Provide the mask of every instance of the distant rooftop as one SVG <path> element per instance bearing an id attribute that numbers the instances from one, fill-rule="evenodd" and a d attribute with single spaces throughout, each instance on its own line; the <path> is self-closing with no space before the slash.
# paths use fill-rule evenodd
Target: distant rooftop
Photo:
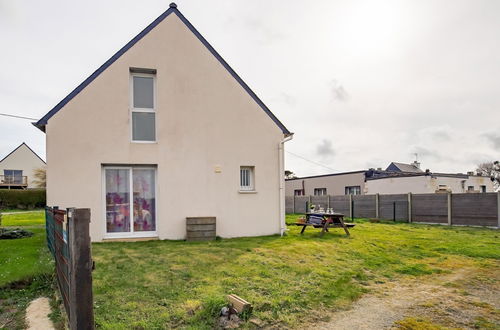
<path id="1" fill-rule="evenodd" d="M 386 171 L 399 172 L 421 173 L 424 172 L 419 168 L 420 164 L 416 162 L 410 164 L 395 162 L 391 162 L 391 163 L 386 169 Z"/>

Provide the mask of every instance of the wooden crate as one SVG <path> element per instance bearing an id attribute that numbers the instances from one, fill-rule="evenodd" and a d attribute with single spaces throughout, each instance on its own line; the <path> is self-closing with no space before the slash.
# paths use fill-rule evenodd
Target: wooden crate
<path id="1" fill-rule="evenodd" d="M 216 236 L 216 217 L 186 217 L 186 241 L 202 241 L 215 240 Z"/>

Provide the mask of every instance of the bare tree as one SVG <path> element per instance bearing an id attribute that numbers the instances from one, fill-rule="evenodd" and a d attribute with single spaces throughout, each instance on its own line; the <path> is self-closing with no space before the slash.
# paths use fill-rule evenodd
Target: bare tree
<path id="1" fill-rule="evenodd" d="M 289 170 L 285 170 L 285 179 L 293 179 L 298 177 L 293 173 L 293 172 Z"/>
<path id="2" fill-rule="evenodd" d="M 496 192 L 500 192 L 500 163 L 499 161 L 495 161 L 492 165 L 492 170 L 490 176 L 491 180 L 493 181 L 494 189 Z"/>
<path id="3" fill-rule="evenodd" d="M 34 174 L 35 180 L 33 180 L 33 183 L 39 188 L 45 188 L 46 186 L 46 169 L 45 167 L 41 167 L 34 170 Z"/>
<path id="4" fill-rule="evenodd" d="M 491 176 L 493 170 L 494 164 L 493 162 L 485 162 L 477 165 L 476 173 L 479 175 L 486 176 Z"/>

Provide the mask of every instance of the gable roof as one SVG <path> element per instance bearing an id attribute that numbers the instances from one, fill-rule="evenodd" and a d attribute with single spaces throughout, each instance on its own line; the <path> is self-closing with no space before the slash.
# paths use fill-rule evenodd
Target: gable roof
<path id="1" fill-rule="evenodd" d="M 20 148 L 24 145 L 26 147 L 38 158 L 44 163 L 46 164 L 46 162 L 35 152 L 24 142 L 21 144 L 0 160 L 0 164 L 1 163 L 11 155 L 17 151 Z"/>
<path id="2" fill-rule="evenodd" d="M 167 17 L 172 13 L 176 15 L 216 58 L 223 66 L 237 81 L 247 92 L 262 109 L 275 123 L 282 131 L 286 135 L 293 135 L 279 120 L 239 76 L 208 42 L 196 29 L 181 13 L 177 8 L 176 3 L 171 3 L 168 9 L 137 35 L 109 59 L 62 100 L 44 116 L 38 121 L 33 123 L 34 126 L 45 132 L 45 126 L 50 118 L 53 116 L 95 79 L 118 59 L 128 50 L 132 47 Z"/>
<path id="3" fill-rule="evenodd" d="M 391 164 L 387 167 L 386 171 L 398 171 L 405 172 L 422 173 L 423 171 L 421 169 L 416 166 L 412 164 L 408 164 L 395 162 L 391 162 Z"/>

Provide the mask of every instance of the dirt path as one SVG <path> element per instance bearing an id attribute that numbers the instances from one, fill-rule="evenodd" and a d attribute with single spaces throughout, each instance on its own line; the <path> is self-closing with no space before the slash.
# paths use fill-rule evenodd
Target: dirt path
<path id="1" fill-rule="evenodd" d="M 430 328 L 438 326 L 453 327 L 468 329 L 488 327 L 493 328 L 500 327 L 500 276 L 498 268 L 481 271 L 474 269 L 460 269 L 451 274 L 386 283 L 372 287 L 373 293 L 363 297 L 354 304 L 350 310 L 337 312 L 332 315 L 330 321 L 313 325 L 317 329 L 380 329 L 403 328 L 408 329 L 418 326 L 425 328 Z"/>
<path id="2" fill-rule="evenodd" d="M 26 321 L 29 330 L 50 330 L 55 329 L 51 321 L 48 316 L 51 312 L 51 310 L 48 298 L 42 297 L 36 299 L 32 301 L 26 310 Z"/>

